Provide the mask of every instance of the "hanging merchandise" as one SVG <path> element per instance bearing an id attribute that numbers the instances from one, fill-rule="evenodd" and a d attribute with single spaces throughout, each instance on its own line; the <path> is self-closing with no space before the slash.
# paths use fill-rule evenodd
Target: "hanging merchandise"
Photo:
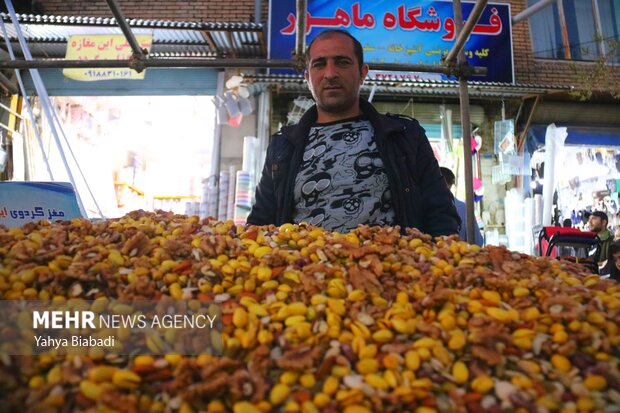
<path id="1" fill-rule="evenodd" d="M 249 99 L 250 95 L 249 88 L 242 84 L 243 79 L 243 75 L 234 75 L 224 84 L 228 90 L 224 93 L 223 102 L 228 114 L 228 125 L 234 127 L 239 127 L 244 116 L 250 115 L 253 111 L 252 105 Z"/>
<path id="2" fill-rule="evenodd" d="M 512 154 L 516 153 L 516 139 L 514 135 L 514 120 L 503 120 L 494 122 L 494 152 L 497 154 Z"/>
<path id="3" fill-rule="evenodd" d="M 474 202 L 479 202 L 483 199 L 484 189 L 481 178 L 480 157 L 480 150 L 482 146 L 482 138 L 479 134 L 475 133 L 478 129 L 477 127 L 471 137 L 473 177 Z"/>
<path id="4" fill-rule="evenodd" d="M 480 178 L 473 178 L 474 199 L 475 202 L 478 202 L 482 200 L 484 193 L 484 187 Z"/>
<path id="5" fill-rule="evenodd" d="M 237 127 L 240 125 L 243 118 L 243 114 L 239 107 L 238 99 L 236 95 L 230 91 L 226 91 L 224 95 L 223 101 L 228 115 L 228 120 L 227 124 L 232 127 Z"/>
<path id="6" fill-rule="evenodd" d="M 249 86 L 243 83 L 243 75 L 233 75 L 225 84 L 225 85 L 229 92 L 236 96 L 237 100 L 238 99 L 241 110 L 246 115 L 250 114 L 252 110 L 251 105 L 249 105 L 249 112 L 245 113 L 243 107 L 245 106 L 247 107 L 249 103 L 249 99 L 251 95 L 250 88 L 251 90 L 251 85 Z"/>
<path id="7" fill-rule="evenodd" d="M 514 134 L 514 119 L 505 120 L 505 104 L 502 98 L 502 120 L 494 122 L 494 154 L 516 154 L 517 152 L 516 138 Z"/>
<path id="8" fill-rule="evenodd" d="M 251 94 L 249 90 L 246 86 L 241 84 L 243 77 L 237 75 L 231 77 L 226 83 L 227 91 L 220 95 L 214 97 L 213 102 L 216 107 L 216 121 L 217 125 L 228 125 L 232 127 L 239 127 L 242 121 L 244 116 L 250 115 L 253 111 L 253 107 L 249 98 Z"/>
<path id="9" fill-rule="evenodd" d="M 243 76 L 237 75 L 233 75 L 226 81 L 225 85 L 227 89 L 234 89 L 238 88 L 241 84 L 243 80 Z"/>
<path id="10" fill-rule="evenodd" d="M 236 95 L 231 92 L 232 91 L 228 91 L 224 93 L 224 104 L 227 110 L 229 117 L 238 117 L 241 113 Z"/>
<path id="11" fill-rule="evenodd" d="M 480 135 L 472 135 L 471 139 L 472 155 L 474 155 L 480 151 L 482 144 L 482 139 Z"/>
<path id="12" fill-rule="evenodd" d="M 223 97 L 224 106 L 228 115 L 228 120 L 227 124 L 234 128 L 238 127 L 243 119 L 243 114 L 239 108 L 239 102 L 236 95 L 229 91 L 224 93 L 224 99 Z"/>
<path id="13" fill-rule="evenodd" d="M 494 184 L 498 184 L 502 185 L 507 183 L 511 181 L 511 175 L 503 172 L 503 168 L 501 164 L 496 165 L 492 166 L 492 183 Z"/>
<path id="14" fill-rule="evenodd" d="M 227 124 L 232 127 L 236 127 L 240 126 L 243 116 L 242 114 L 237 115 L 239 116 L 233 117 L 229 117 Z"/>
<path id="15" fill-rule="evenodd" d="M 249 99 L 239 94 L 237 97 L 238 101 L 239 109 L 242 115 L 246 116 L 251 114 L 253 110 L 252 105 Z"/>
<path id="16" fill-rule="evenodd" d="M 517 175 L 521 176 L 530 174 L 530 153 L 525 152 L 521 154 L 509 154 L 499 153 L 499 165 L 501 169 L 501 173 L 505 175 Z"/>

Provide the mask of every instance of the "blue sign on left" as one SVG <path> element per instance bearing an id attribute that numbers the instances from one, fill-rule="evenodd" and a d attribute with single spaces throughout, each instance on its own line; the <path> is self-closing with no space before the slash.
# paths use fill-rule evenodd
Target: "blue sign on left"
<path id="1" fill-rule="evenodd" d="M 70 183 L 48 182 L 0 182 L 0 224 L 9 227 L 19 227 L 28 222 L 44 220 L 53 221 L 70 219 L 82 217 L 74 189 Z"/>

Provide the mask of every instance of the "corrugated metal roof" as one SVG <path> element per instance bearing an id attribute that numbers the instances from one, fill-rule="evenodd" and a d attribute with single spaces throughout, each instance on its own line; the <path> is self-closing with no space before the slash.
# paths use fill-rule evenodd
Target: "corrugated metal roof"
<path id="1" fill-rule="evenodd" d="M 154 57 L 213 57 L 266 58 L 266 48 L 263 35 L 263 25 L 249 22 L 197 22 L 127 19 L 134 35 L 153 34 L 153 43 L 150 55 Z M 109 18 L 74 16 L 47 16 L 18 14 L 17 18 L 34 58 L 64 58 L 66 51 L 66 42 L 71 35 L 123 34 L 114 18 Z M 14 24 L 8 14 L 0 12 L 0 17 L 4 23 L 14 51 L 19 58 L 24 56 L 18 43 Z M 7 49 L 3 38 L 0 48 Z"/>
<path id="2" fill-rule="evenodd" d="M 197 22 L 158 20 L 127 19 L 134 35 L 153 34 L 153 44 L 149 56 L 155 58 L 182 58 L 189 57 L 266 59 L 266 48 L 262 24 L 247 22 Z M 66 43 L 71 35 L 106 34 L 123 34 L 115 18 L 109 18 L 78 16 L 55 16 L 18 14 L 17 18 L 27 41 L 34 59 L 47 58 L 63 59 L 66 53 Z M 427 95 L 451 97 L 459 97 L 458 81 L 427 79 L 406 80 L 367 78 L 361 92 L 368 93 L 374 86 L 376 95 Z M 469 95 L 473 97 L 502 97 L 507 98 L 554 92 L 568 92 L 572 87 L 559 85 L 517 84 L 473 81 L 469 81 Z M 246 82 L 264 85 L 277 85 L 279 91 L 308 92 L 307 87 L 301 75 L 261 75 L 255 74 L 246 76 Z M 23 58 L 23 54 L 17 40 L 14 26 L 9 15 L 1 12 L 0 17 L 4 23 L 13 48 L 18 58 Z M 0 43 L 0 48 L 7 48 L 3 39 Z"/>
<path id="3" fill-rule="evenodd" d="M 403 81 L 382 80 L 367 78 L 361 88 L 362 93 L 368 93 L 375 87 L 375 94 L 384 95 L 427 95 L 453 97 L 459 97 L 459 82 L 455 80 L 420 79 Z M 468 81 L 468 92 L 471 97 L 489 97 L 518 98 L 529 95 L 571 91 L 572 87 L 563 85 L 517 84 L 494 82 Z M 259 85 L 276 85 L 279 92 L 308 92 L 308 88 L 303 75 L 285 74 L 247 74 L 244 79 L 247 83 Z"/>

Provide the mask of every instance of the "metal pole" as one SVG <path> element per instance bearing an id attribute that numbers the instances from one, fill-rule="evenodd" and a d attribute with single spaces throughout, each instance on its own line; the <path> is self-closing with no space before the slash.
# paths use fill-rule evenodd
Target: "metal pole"
<path id="1" fill-rule="evenodd" d="M 444 60 L 448 63 L 454 61 L 457 55 L 462 49 L 474 26 L 478 21 L 486 5 L 487 0 L 478 0 L 475 5 L 467 20 L 464 27 L 460 30 L 457 28 L 463 26 L 462 19 L 462 12 L 460 9 L 460 0 L 459 3 L 459 16 L 457 19 L 456 11 L 454 16 L 456 31 L 458 33 L 457 38 L 451 49 Z M 456 2 L 452 4 L 456 8 Z"/>
<path id="2" fill-rule="evenodd" d="M 260 24 L 262 19 L 262 1 L 260 0 L 255 0 L 254 5 L 255 10 L 254 17 L 254 22 L 258 24 Z"/>
<path id="3" fill-rule="evenodd" d="M 76 196 L 79 209 L 83 216 L 87 216 L 81 197 L 78 192 L 76 182 L 63 150 L 54 122 L 54 118 L 51 112 L 50 105 L 50 100 L 40 75 L 36 69 L 31 69 L 30 73 L 41 101 L 41 105 L 50 125 L 51 130 L 61 158 L 67 172 L 69 179 L 76 190 Z M 26 59 L 33 59 L 18 21 L 11 0 L 4 0 L 10 14 L 23 54 Z"/>
<path id="4" fill-rule="evenodd" d="M 305 50 L 306 21 L 307 7 L 307 0 L 297 0 L 296 3 L 296 39 L 294 55 L 295 63 L 296 63 L 295 67 L 299 70 L 303 70 L 304 64 L 303 58 Z"/>
<path id="5" fill-rule="evenodd" d="M 600 11 L 598 4 L 598 1 L 592 1 L 593 9 L 594 9 L 595 27 L 596 33 L 602 34 L 603 32 Z M 599 52 L 602 57 L 607 55 L 605 43 L 601 35 L 596 37 L 598 37 L 597 41 Z"/>
<path id="6" fill-rule="evenodd" d="M 538 104 L 540 100 L 540 95 L 536 95 L 534 103 L 532 107 L 525 126 L 517 143 L 517 153 L 519 154 L 523 153 L 526 138 L 527 134 L 529 128 L 535 112 Z"/>
<path id="7" fill-rule="evenodd" d="M 5 105 L 0 103 L 0 108 L 4 109 L 11 114 L 22 120 L 26 119 L 26 118 L 17 112 L 13 110 L 9 107 Z"/>
<path id="8" fill-rule="evenodd" d="M 19 136 L 23 136 L 23 135 L 15 130 L 12 129 L 2 123 L 0 123 L 0 128 L 1 128 L 9 132 L 10 132 L 15 135 Z"/>
<path id="9" fill-rule="evenodd" d="M 259 146 L 256 171 L 259 173 L 263 170 L 266 152 L 269 142 L 270 135 L 269 132 L 269 128 L 270 102 L 268 90 L 262 89 L 257 99 L 258 103 L 257 104 L 257 137 L 259 140 Z M 258 184 L 258 182 L 254 182 L 254 186 Z"/>
<path id="10" fill-rule="evenodd" d="M 137 57 L 144 57 L 146 54 L 144 50 L 140 48 L 140 46 L 132 32 L 124 16 L 122 11 L 116 2 L 116 0 L 106 0 L 107 3 L 115 17 L 118 24 L 120 28 L 127 40 L 133 51 L 133 55 Z"/>
<path id="11" fill-rule="evenodd" d="M 148 58 L 140 62 L 140 71 L 144 68 L 171 68 L 194 67 L 217 68 L 289 68 L 297 66 L 294 60 L 273 59 L 251 59 L 203 58 L 160 58 L 156 59 Z M 22 60 L 0 61 L 0 69 L 30 69 L 53 68 L 63 69 L 70 68 L 128 68 L 136 69 L 132 60 L 89 60 L 39 59 L 35 60 Z M 450 74 L 452 70 L 442 65 L 383 63 L 369 63 L 370 70 L 401 71 L 412 71 Z M 486 75 L 487 67 L 468 67 L 470 75 Z"/>
<path id="12" fill-rule="evenodd" d="M 41 151 L 41 155 L 46 166 L 48 174 L 50 180 L 54 181 L 54 176 L 50 166 L 48 157 L 46 153 L 38 126 L 35 121 L 35 117 L 27 96 L 25 87 L 19 70 L 15 70 L 15 75 L 21 92 L 23 97 L 23 101 L 29 114 L 34 132 Z M 14 52 L 8 37 L 4 21 L 0 18 L 0 24 L 10 58 L 14 60 L 15 58 Z"/>
<path id="13" fill-rule="evenodd" d="M 516 15 L 512 17 L 511 21 L 513 25 L 518 23 L 528 18 L 539 11 L 555 2 L 557 0 L 542 0 L 529 7 L 525 9 Z"/>
<path id="14" fill-rule="evenodd" d="M 0 71 L 0 82 L 2 86 L 6 88 L 9 93 L 13 95 L 18 94 L 18 90 L 16 86 L 2 73 Z"/>
<path id="15" fill-rule="evenodd" d="M 461 223 L 466 226 L 467 234 L 467 242 L 471 244 L 475 243 L 474 224 L 475 217 L 474 210 L 473 182 L 472 161 L 471 130 L 467 78 L 463 76 L 459 76 L 459 88 L 462 135 L 464 150 L 464 166 L 465 178 L 466 200 L 466 223 Z M 453 4 L 456 33 L 458 33 L 460 38 L 463 32 L 461 0 L 454 0 Z M 466 63 L 466 59 L 463 48 L 458 49 L 457 63 L 461 66 Z M 486 0 L 477 2 L 476 6 L 481 3 L 486 3 Z M 468 22 L 472 20 L 471 17 Z"/>
<path id="16" fill-rule="evenodd" d="M 215 205 L 217 210 L 218 201 L 211 198 L 218 196 L 219 191 L 217 190 L 220 184 L 219 179 L 220 174 L 221 156 L 222 125 L 215 121 L 214 137 L 212 155 L 211 171 L 210 175 L 206 180 L 206 191 L 207 195 L 206 210 L 207 211 L 206 216 L 210 216 L 217 217 L 218 213 L 210 210 L 211 206 Z M 224 92 L 225 75 L 225 71 L 218 72 L 216 96 L 222 96 Z M 230 179 L 233 180 L 237 178 L 231 176 Z"/>
<path id="17" fill-rule="evenodd" d="M 572 54 L 571 50 L 571 46 L 568 34 L 568 28 L 566 23 L 566 19 L 564 11 L 563 0 L 558 0 L 558 14 L 562 36 L 564 48 L 564 54 L 563 60 L 572 60 L 571 54 Z"/>

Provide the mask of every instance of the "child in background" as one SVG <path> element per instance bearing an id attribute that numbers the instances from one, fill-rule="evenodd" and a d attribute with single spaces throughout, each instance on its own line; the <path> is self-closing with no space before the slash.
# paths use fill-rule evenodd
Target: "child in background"
<path id="1" fill-rule="evenodd" d="M 610 278 L 620 282 L 620 241 L 615 241 L 610 245 L 609 252 L 609 256 L 607 264 L 603 270 L 601 270 L 601 274 L 605 274 L 609 273 Z"/>

